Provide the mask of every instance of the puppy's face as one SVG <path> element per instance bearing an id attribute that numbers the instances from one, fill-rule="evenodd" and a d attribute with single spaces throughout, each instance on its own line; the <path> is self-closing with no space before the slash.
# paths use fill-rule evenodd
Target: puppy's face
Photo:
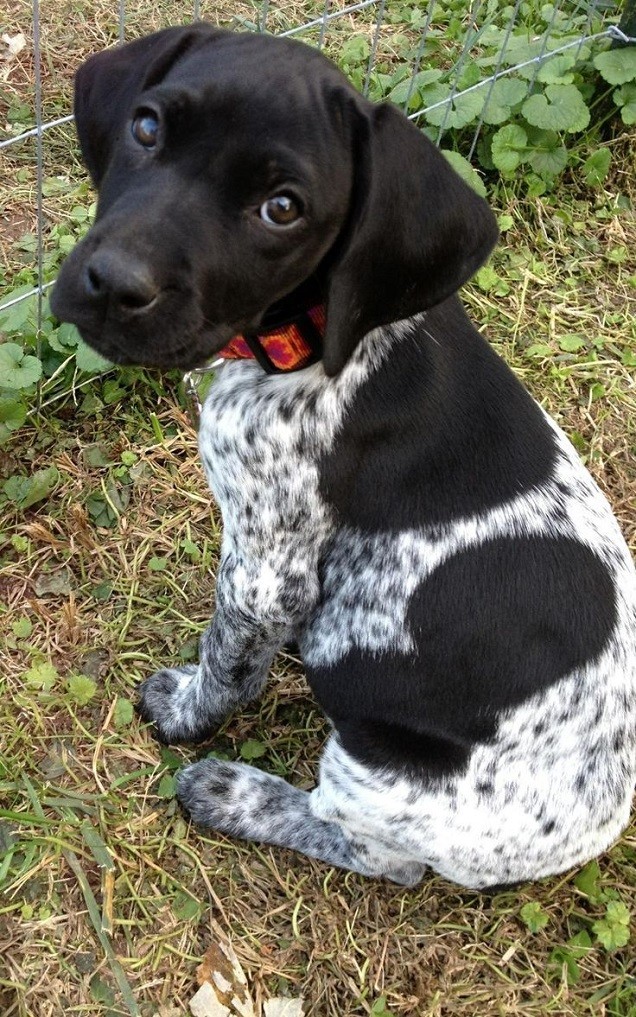
<path id="1" fill-rule="evenodd" d="M 256 36 L 196 32 L 190 46 L 159 71 L 160 81 L 134 83 L 121 115 L 113 109 L 105 141 L 96 102 L 105 102 L 101 84 L 122 75 L 116 62 L 126 50 L 103 53 L 85 68 L 77 87 L 87 98 L 78 104 L 78 126 L 89 165 L 100 189 L 96 224 L 66 261 L 54 292 L 52 308 L 59 317 L 76 323 L 86 341 L 114 362 L 188 368 L 215 353 L 236 333 L 257 327 L 267 309 L 311 278 L 340 233 L 350 202 L 353 160 L 336 94 L 344 88 L 339 73 L 319 55 L 285 43 L 268 47 Z"/>
<path id="2" fill-rule="evenodd" d="M 418 312 L 450 296 L 482 263 L 496 239 L 494 218 L 483 201 L 463 183 L 431 143 L 392 106 L 372 106 L 356 92 L 330 61 L 302 44 L 266 36 L 228 33 L 200 23 L 186 28 L 170 29 L 89 58 L 76 77 L 75 114 L 83 155 L 99 192 L 97 223 L 65 262 L 52 297 L 52 309 L 59 318 L 75 323 L 88 343 L 113 362 L 188 369 L 211 357 L 237 333 L 256 330 L 268 312 L 303 308 L 322 299 L 328 306 L 323 365 L 328 375 L 339 372 L 361 338 L 373 328 Z"/>

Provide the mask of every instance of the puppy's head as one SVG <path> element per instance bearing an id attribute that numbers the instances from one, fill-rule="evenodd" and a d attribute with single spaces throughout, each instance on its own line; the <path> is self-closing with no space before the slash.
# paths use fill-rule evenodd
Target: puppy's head
<path id="1" fill-rule="evenodd" d="M 52 308 L 59 318 L 76 323 L 87 342 L 115 363 L 191 368 L 218 352 L 237 333 L 254 330 L 275 307 L 321 299 L 328 305 L 323 364 L 329 375 L 340 371 L 360 339 L 374 327 L 410 316 L 444 300 L 463 284 L 485 259 L 496 239 L 495 220 L 485 203 L 454 173 L 432 144 L 392 106 L 372 106 L 356 92 L 328 59 L 301 44 L 265 36 L 229 33 L 201 24 L 164 31 L 91 57 L 77 72 L 75 105 L 76 122 L 84 159 L 100 194 L 95 225 L 67 259 L 53 293 Z"/>

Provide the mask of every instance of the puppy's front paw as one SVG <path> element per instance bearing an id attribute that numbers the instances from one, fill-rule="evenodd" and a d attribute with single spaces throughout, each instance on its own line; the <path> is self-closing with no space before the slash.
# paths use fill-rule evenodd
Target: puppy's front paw
<path id="1" fill-rule="evenodd" d="M 201 702 L 201 692 L 197 681 L 198 665 L 184 665 L 179 667 L 163 669 L 157 672 L 144 681 L 140 687 L 137 711 L 143 720 L 154 724 L 158 739 L 165 744 L 187 741 L 192 742 L 203 741 L 219 724 L 205 710 Z"/>
<path id="2" fill-rule="evenodd" d="M 194 823 L 220 832 L 231 833 L 241 836 L 250 836 L 243 833 L 241 820 L 250 805 L 249 780 L 251 769 L 242 764 L 223 761 L 211 758 L 188 765 L 177 775 L 177 797 L 182 807 Z M 242 793 L 237 793 L 241 783 L 243 777 Z"/>

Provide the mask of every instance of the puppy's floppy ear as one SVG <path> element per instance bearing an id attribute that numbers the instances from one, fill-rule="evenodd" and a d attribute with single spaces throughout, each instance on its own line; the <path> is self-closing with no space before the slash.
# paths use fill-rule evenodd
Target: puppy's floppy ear
<path id="1" fill-rule="evenodd" d="M 126 123 L 136 96 L 144 88 L 159 83 L 178 59 L 195 45 L 212 37 L 219 31 L 202 23 L 186 27 L 166 29 L 129 43 L 92 55 L 78 70 L 75 77 L 75 91 L 74 110 L 78 135 L 83 157 L 94 184 L 98 186 L 106 170 L 115 141 Z"/>
<path id="2" fill-rule="evenodd" d="M 432 143 L 403 114 L 389 104 L 373 106 L 357 98 L 349 103 L 349 112 L 357 121 L 353 127 L 355 170 L 353 206 L 329 276 L 323 363 L 327 375 L 339 373 L 358 342 L 373 328 L 403 319 L 443 301 L 467 281 L 486 259 L 498 237 L 495 217 L 486 203 L 456 173 Z"/>

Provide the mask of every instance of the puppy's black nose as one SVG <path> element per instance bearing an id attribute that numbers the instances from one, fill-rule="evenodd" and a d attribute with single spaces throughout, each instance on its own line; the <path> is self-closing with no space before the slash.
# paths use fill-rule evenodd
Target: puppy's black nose
<path id="1" fill-rule="evenodd" d="M 121 252 L 105 249 L 99 249 L 93 253 L 85 267 L 83 284 L 86 296 L 93 303 L 107 303 L 112 310 L 129 315 L 133 315 L 146 311 L 154 302 L 160 289 L 148 266 L 136 258 Z"/>

